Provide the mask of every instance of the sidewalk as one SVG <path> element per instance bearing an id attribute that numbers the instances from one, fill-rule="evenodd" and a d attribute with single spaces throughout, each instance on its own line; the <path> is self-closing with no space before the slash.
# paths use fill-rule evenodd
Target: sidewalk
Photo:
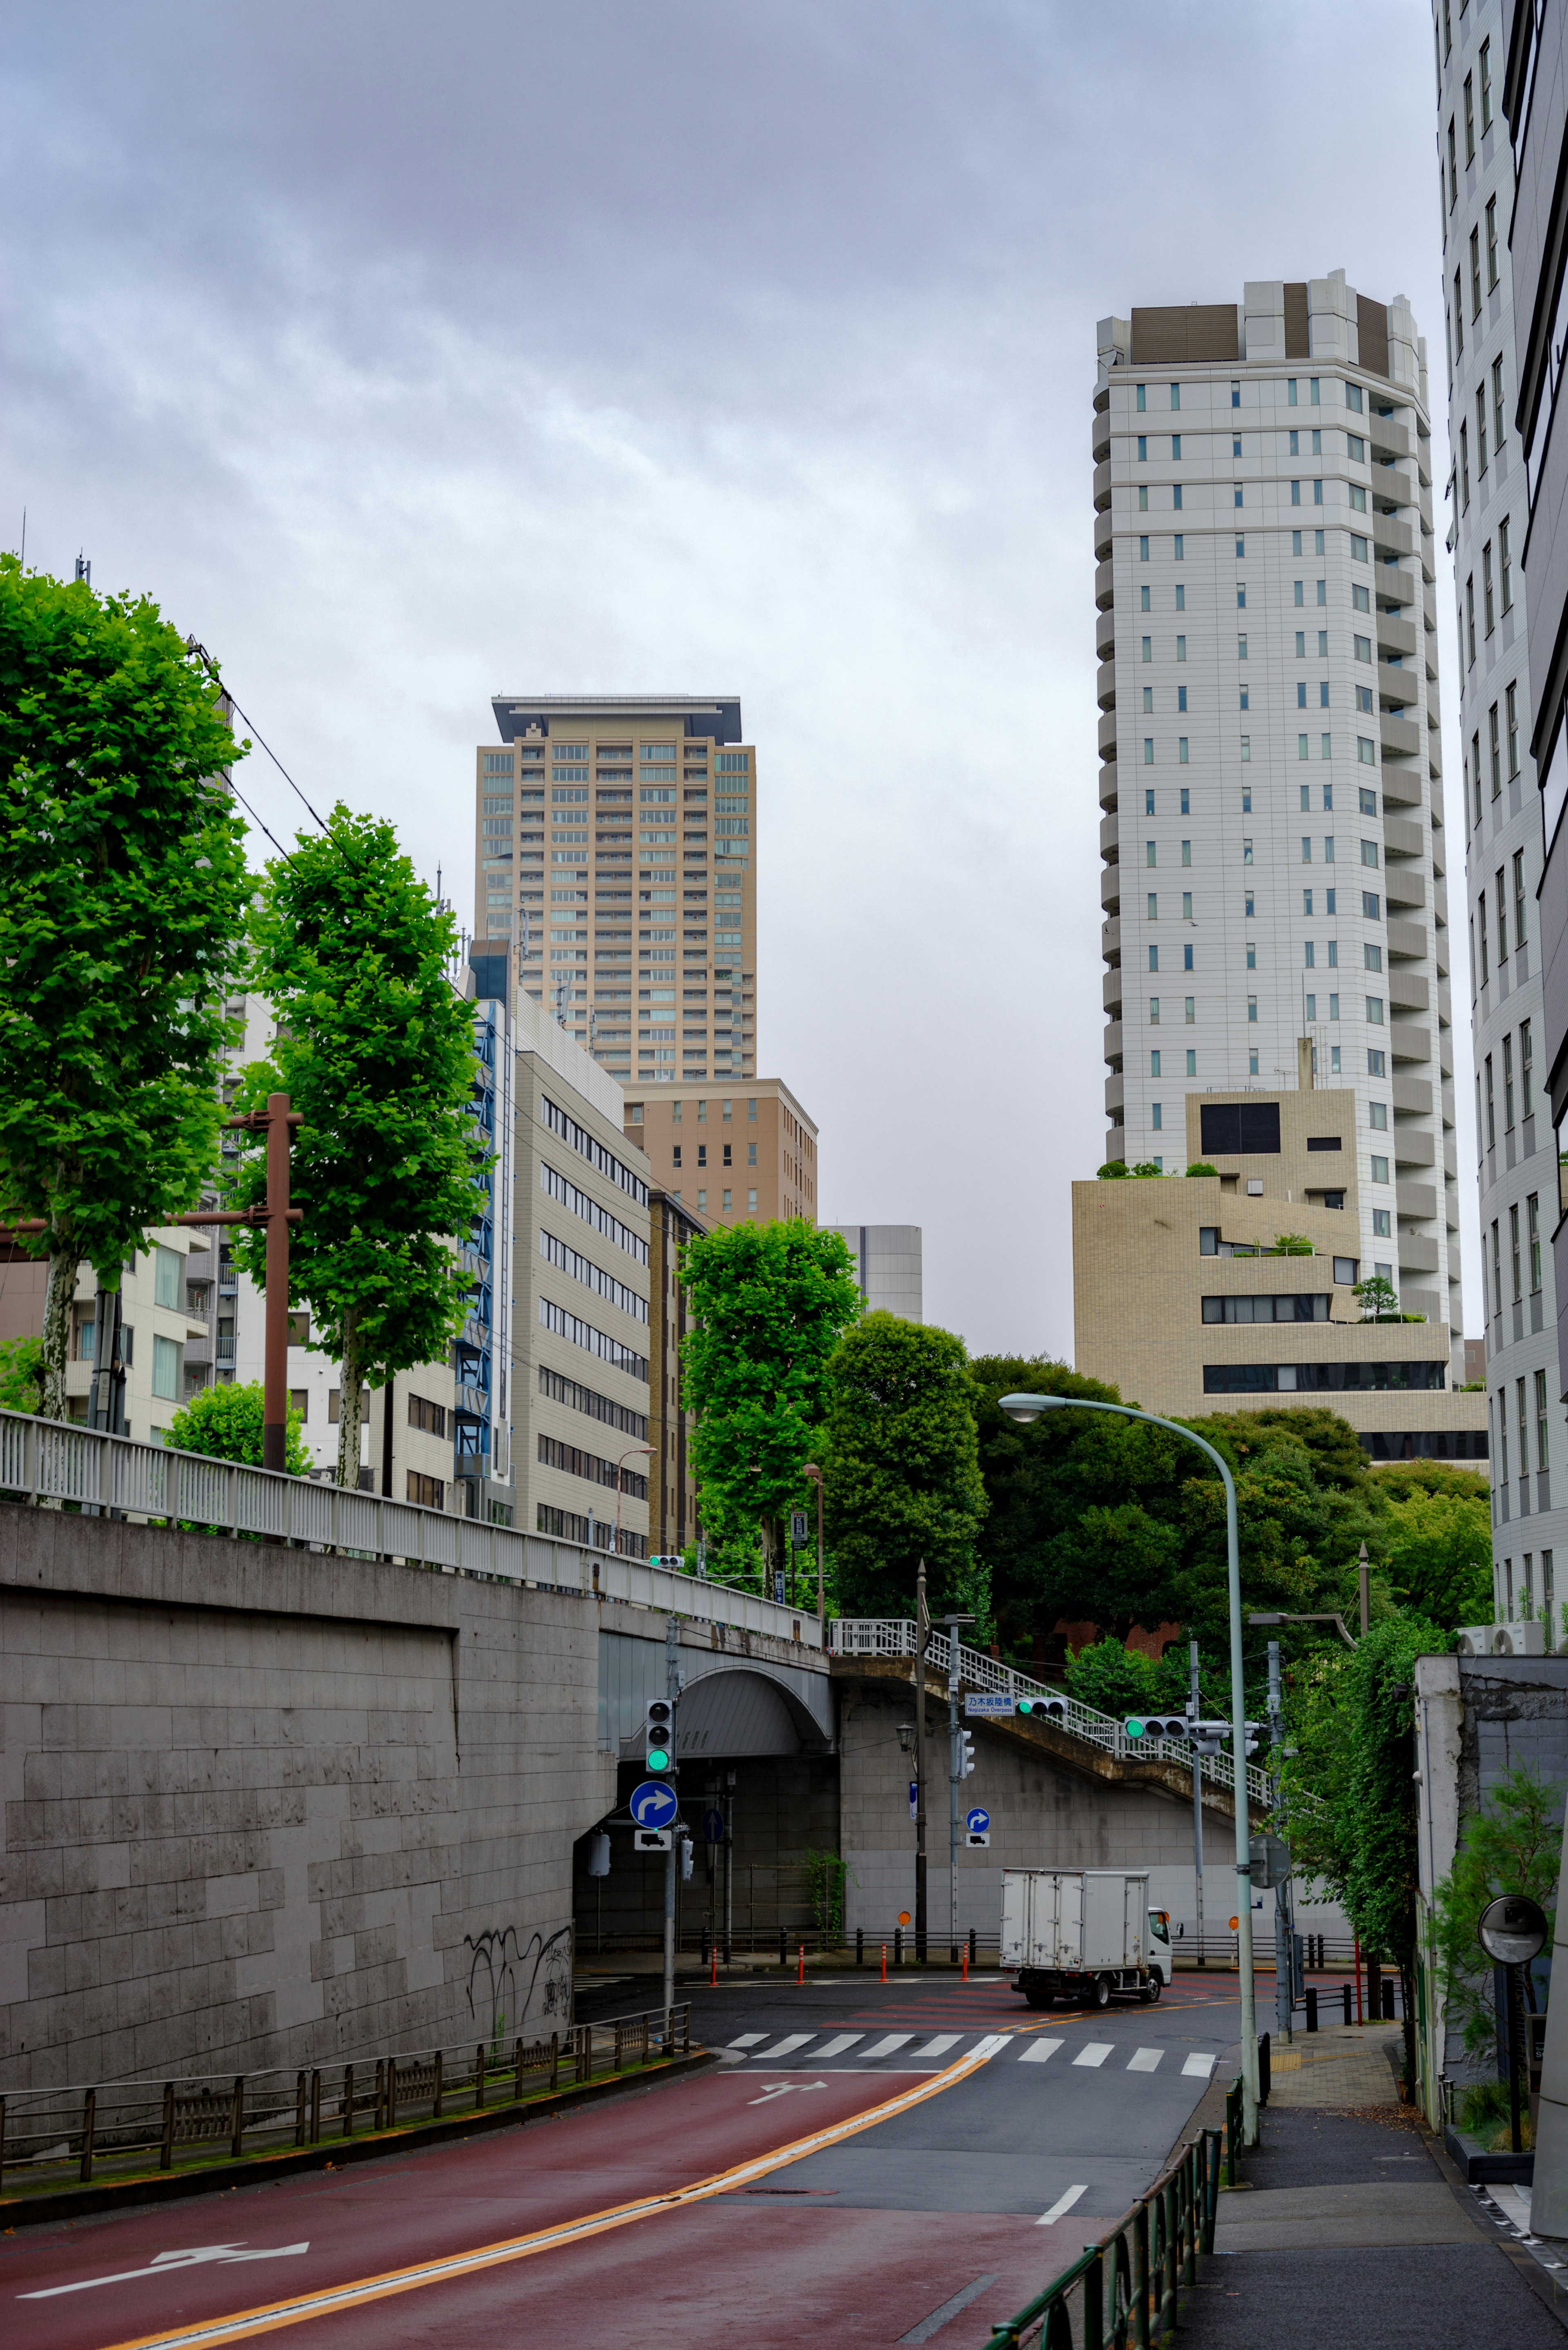
<path id="1" fill-rule="evenodd" d="M 1398 2103 L 1393 2066 L 1400 2046 L 1397 2030 L 1339 2026 L 1274 2051 L 1272 2092 L 1262 2120 L 1262 2145 L 1241 2159 L 1244 2186 L 1221 2196 L 1214 2251 L 1182 2312 L 1189 2350 L 1314 2350 L 1351 2337 L 1369 2350 L 1563 2350 L 1567 2318 L 1552 2314 L 1552 2280 L 1515 2242 L 1505 2241 L 1483 2200 L 1463 2186 L 1416 2116 Z"/>

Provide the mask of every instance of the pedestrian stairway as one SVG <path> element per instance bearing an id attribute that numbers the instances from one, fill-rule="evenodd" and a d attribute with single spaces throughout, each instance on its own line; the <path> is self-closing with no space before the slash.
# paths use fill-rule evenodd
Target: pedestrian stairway
<path id="1" fill-rule="evenodd" d="M 1057 2036 L 948 2033 L 922 2040 L 918 2033 L 838 2033 L 826 2035 L 803 2032 L 784 2034 L 757 2030 L 739 2034 L 723 2052 L 742 2063 L 773 2065 L 798 2064 L 813 2067 L 840 2064 L 844 2069 L 873 2069 L 882 2065 L 892 2071 L 935 2069 L 981 2052 L 994 2058 L 1011 2054 L 1014 2062 L 1046 2064 L 1070 2050 L 1061 2067 L 1106 2068 L 1149 2075 L 1165 2067 L 1168 2074 L 1208 2081 L 1218 2060 L 1219 2052 L 1186 2051 L 1173 2044 L 1131 2047 L 1096 2042 L 1075 2043 Z"/>

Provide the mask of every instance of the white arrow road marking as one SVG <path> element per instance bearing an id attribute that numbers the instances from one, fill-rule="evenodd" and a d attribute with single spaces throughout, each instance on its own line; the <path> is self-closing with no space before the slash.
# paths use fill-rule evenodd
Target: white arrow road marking
<path id="1" fill-rule="evenodd" d="M 826 2085 L 826 2082 L 818 2080 L 809 2083 L 792 2081 L 780 2082 L 769 2085 L 761 2097 L 747 2102 L 753 2106 L 772 2100 L 782 2095 L 796 2091 L 825 2090 Z"/>
<path id="2" fill-rule="evenodd" d="M 1133 2072 L 1151 2073 L 1158 2069 L 1165 2052 L 1162 2048 L 1138 2048 L 1130 2060 L 1127 2069 Z"/>
<path id="3" fill-rule="evenodd" d="M 1019 2062 L 1045 2063 L 1066 2043 L 1058 2038 L 1032 2038 L 1021 2053 Z"/>
<path id="4" fill-rule="evenodd" d="M 864 2037 L 864 2033 L 843 2033 L 830 2040 L 817 2053 L 817 2060 L 820 2064 L 842 2054 L 856 2044 Z"/>
<path id="5" fill-rule="evenodd" d="M 1085 2043 L 1073 2061 L 1075 2065 L 1094 2067 L 1102 2066 L 1113 2050 L 1114 2043 Z"/>
<path id="6" fill-rule="evenodd" d="M 950 2033 L 936 2036 L 923 2046 L 910 2052 L 912 2062 L 934 2061 L 959 2043 L 961 2034 Z"/>
<path id="7" fill-rule="evenodd" d="M 787 2035 L 779 2040 L 772 2048 L 759 2051 L 752 2061 L 767 2062 L 776 2061 L 807 2044 L 816 2034 L 807 2032 Z"/>
<path id="8" fill-rule="evenodd" d="M 883 2057 L 908 2044 L 914 2035 L 906 2033 L 886 2035 L 862 2052 L 861 2061 L 870 2061 Z"/>
<path id="9" fill-rule="evenodd" d="M 1208 2079 L 1217 2061 L 1217 2054 L 1194 2053 L 1187 2057 L 1182 2067 L 1183 2074 Z"/>
<path id="10" fill-rule="evenodd" d="M 172 2251 L 155 2255 L 151 2264 L 143 2269 L 109 2274 L 24 2293 L 16 2297 L 28 2300 L 47 2298 L 212 2262 L 236 2263 L 305 2254 L 309 2249 L 308 2241 L 281 2247 L 254 2250 L 244 2249 L 243 2244 L 223 2245 Z"/>
<path id="11" fill-rule="evenodd" d="M 1035 2224 L 1043 2226 L 1054 2224 L 1062 2217 L 1086 2193 L 1086 2183 L 1071 2186 L 1048 2210 L 1040 2216 Z"/>

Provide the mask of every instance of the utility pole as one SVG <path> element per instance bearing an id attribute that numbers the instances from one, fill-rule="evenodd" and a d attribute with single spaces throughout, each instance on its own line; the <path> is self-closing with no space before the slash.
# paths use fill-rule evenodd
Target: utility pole
<path id="1" fill-rule="evenodd" d="M 826 1648 L 826 1620 L 824 1571 L 824 1496 L 822 1471 L 814 1463 L 807 1463 L 804 1475 L 815 1484 L 816 1503 L 817 1602 L 819 1645 Z"/>
<path id="2" fill-rule="evenodd" d="M 1203 1942 L 1203 1839 L 1201 1779 L 1201 1760 L 1195 1739 L 1192 1745 L 1192 1769 L 1194 1828 L 1196 1931 L 1199 1968 L 1204 1967 Z M 1195 1725 L 1201 1718 L 1199 1643 L 1189 1641 L 1189 1717 Z"/>
<path id="3" fill-rule="evenodd" d="M 1291 1889 L 1288 1877 L 1275 1885 L 1276 1998 L 1276 2027 L 1285 2042 L 1291 2040 L 1294 2001 L 1294 1955 Z M 1268 1643 L 1268 1705 L 1271 1742 L 1277 1755 L 1283 1747 L 1283 1731 L 1280 1642 Z M 1284 1825 L 1282 1807 L 1276 1799 L 1275 1818 L 1282 1829 Z M 1282 1785 L 1282 1775 L 1275 1774 L 1276 1795 Z"/>
<path id="4" fill-rule="evenodd" d="M 917 1583 L 917 1635 L 915 1673 L 916 1780 L 916 1822 L 917 1827 L 915 1920 L 915 1943 L 917 1962 L 923 1965 L 927 1957 L 928 1918 L 928 1883 L 925 1746 L 926 1739 L 924 1664 L 929 1628 L 926 1592 L 926 1566 L 922 1557 L 919 1566 Z"/>
<path id="5" fill-rule="evenodd" d="M 665 2012 L 663 2033 L 667 2054 L 669 2050 L 674 1983 L 677 1868 L 676 1835 L 672 1834 L 665 1862 L 663 2002 Z M 679 1657 L 680 1619 L 672 1615 L 666 1619 L 666 1695 L 676 1708 L 681 1692 L 681 1676 Z M 672 1740 L 672 1774 L 678 1776 L 678 1729 Z"/>
<path id="6" fill-rule="evenodd" d="M 959 1960 L 959 1921 L 958 1918 L 959 1784 L 961 1777 L 959 1716 L 959 1628 L 974 1624 L 974 1617 L 965 1614 L 950 1614 L 945 1617 L 950 1648 L 948 1679 L 950 1766 L 950 1961 L 956 1966 Z"/>

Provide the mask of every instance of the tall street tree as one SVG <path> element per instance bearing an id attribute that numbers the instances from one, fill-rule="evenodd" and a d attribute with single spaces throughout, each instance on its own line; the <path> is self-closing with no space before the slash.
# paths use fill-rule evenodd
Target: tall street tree
<path id="1" fill-rule="evenodd" d="M 913 1615 L 919 1563 L 926 1561 L 929 1605 L 963 1609 L 984 1627 L 990 1619 L 989 1586 L 976 1543 L 988 1503 L 978 1459 L 974 1392 L 962 1341 L 950 1333 L 878 1311 L 869 1314 L 846 1336 L 828 1367 L 829 1402 L 823 1439 L 826 1530 L 836 1564 L 841 1608 L 846 1614 L 895 1617 Z"/>
<path id="2" fill-rule="evenodd" d="M 61 583 L 0 555 L 0 1221 L 43 1222 L 24 1244 L 48 1263 L 40 1378 L 42 1413 L 63 1419 L 70 1308 L 81 1264 L 91 1263 L 103 1288 L 118 1289 L 122 1263 L 155 1225 L 192 1207 L 216 1160 L 226 983 L 241 974 L 241 935 L 248 889 L 241 823 L 221 775 L 242 754 L 223 718 L 220 691 L 149 598 L 97 595 L 85 582 Z"/>
<path id="3" fill-rule="evenodd" d="M 305 1211 L 291 1238 L 290 1301 L 310 1306 L 313 1347 L 341 1365 L 338 1484 L 358 1482 L 362 1392 L 417 1365 L 444 1358 L 463 1321 L 471 1280 L 455 1252 L 488 1205 L 489 1161 L 467 1112 L 473 1075 L 472 1013 L 447 976 L 456 928 L 416 876 L 390 826 L 337 806 L 323 835 L 300 835 L 294 852 L 267 868 L 251 920 L 255 987 L 271 1001 L 277 1029 L 267 1057 L 247 1067 L 237 1106 L 259 1110 L 271 1091 L 286 1092 L 304 1122 L 295 1131 L 291 1197 Z M 265 1197 L 265 1142 L 243 1159 L 237 1196 L 247 1206 Z M 256 1231 L 236 1240 L 236 1255 L 265 1287 L 265 1236 Z"/>
<path id="4" fill-rule="evenodd" d="M 767 1588 L 784 1560 L 784 1516 L 805 1495 L 805 1475 L 826 1405 L 827 1364 L 842 1335 L 860 1314 L 860 1299 L 849 1251 L 840 1235 L 794 1219 L 715 1230 L 688 1245 L 681 1268 L 696 1326 L 683 1343 L 684 1394 L 697 1418 L 691 1450 L 704 1526 L 726 1546 L 760 1537 Z"/>

